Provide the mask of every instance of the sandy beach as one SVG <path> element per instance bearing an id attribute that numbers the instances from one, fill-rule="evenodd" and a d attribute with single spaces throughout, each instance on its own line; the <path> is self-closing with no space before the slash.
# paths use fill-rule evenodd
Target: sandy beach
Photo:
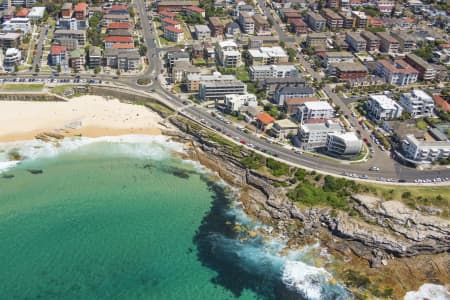
<path id="1" fill-rule="evenodd" d="M 158 124 L 162 119 L 158 114 L 143 106 L 122 103 L 115 99 L 109 100 L 99 96 L 88 95 L 72 99 L 67 102 L 40 102 L 18 101 L 0 101 L 0 142 L 5 142 L 34 139 L 36 135 L 45 132 L 53 132 L 67 136 L 81 135 L 90 137 L 107 136 L 127 134 L 160 134 L 162 126 Z"/>

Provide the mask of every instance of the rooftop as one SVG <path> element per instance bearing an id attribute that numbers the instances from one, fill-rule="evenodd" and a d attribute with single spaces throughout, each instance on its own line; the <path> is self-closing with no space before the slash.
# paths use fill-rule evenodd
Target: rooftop
<path id="1" fill-rule="evenodd" d="M 333 109 L 330 104 L 326 101 L 308 101 L 303 104 L 308 110 L 333 110 Z"/>
<path id="2" fill-rule="evenodd" d="M 172 26 L 165 26 L 164 29 L 165 30 L 180 34 L 181 33 L 185 32 L 181 29 L 176 28 Z"/>
<path id="3" fill-rule="evenodd" d="M 380 94 L 378 95 L 369 95 L 369 98 L 372 99 L 377 102 L 382 109 L 387 110 L 396 109 L 398 106 L 398 104 L 393 100 L 385 95 Z"/>
<path id="4" fill-rule="evenodd" d="M 313 102 L 318 101 L 320 100 L 316 97 L 300 97 L 298 98 L 292 98 L 285 100 L 285 104 L 288 105 L 298 105 L 298 106 L 303 104 L 307 102 Z"/>
<path id="5" fill-rule="evenodd" d="M 359 63 L 342 62 L 340 63 L 336 63 L 332 65 L 337 69 L 343 72 L 367 72 L 367 70 L 365 66 Z"/>
<path id="6" fill-rule="evenodd" d="M 383 60 L 379 60 L 378 63 L 382 65 L 391 72 L 394 73 L 398 73 L 407 74 L 418 73 L 418 71 L 408 64 L 403 60 L 399 60 L 391 61 L 385 59 Z"/>
<path id="7" fill-rule="evenodd" d="M 267 125 L 275 122 L 276 120 L 270 115 L 266 113 L 261 113 L 257 115 L 256 114 L 256 119 L 258 120 L 265 125 Z"/>
<path id="8" fill-rule="evenodd" d="M 66 51 L 68 49 L 64 46 L 56 45 L 52 45 L 50 51 L 51 55 L 60 55 L 61 53 Z"/>
<path id="9" fill-rule="evenodd" d="M 132 37 L 126 36 L 109 36 L 104 39 L 105 42 L 120 43 L 134 43 L 134 39 Z"/>

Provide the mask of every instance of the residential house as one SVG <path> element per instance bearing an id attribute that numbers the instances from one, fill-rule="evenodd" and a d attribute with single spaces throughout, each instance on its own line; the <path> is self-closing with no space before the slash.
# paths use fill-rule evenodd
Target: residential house
<path id="1" fill-rule="evenodd" d="M 225 34 L 227 38 L 232 38 L 236 35 L 240 34 L 241 33 L 239 24 L 238 24 L 235 22 L 229 22 L 225 27 Z"/>
<path id="2" fill-rule="evenodd" d="M 272 128 L 271 126 L 270 135 L 271 135 L 280 140 L 284 140 L 288 138 L 297 134 L 299 126 L 295 123 L 288 119 L 281 119 L 283 120 L 278 120 L 274 122 Z"/>
<path id="3" fill-rule="evenodd" d="M 61 17 L 64 18 L 68 18 L 68 19 L 72 18 L 73 12 L 72 6 L 72 2 L 68 3 L 64 3 L 61 9 Z"/>
<path id="4" fill-rule="evenodd" d="M 195 35 L 198 40 L 200 40 L 207 39 L 211 37 L 211 31 L 207 25 L 196 25 L 194 26 L 195 30 Z"/>
<path id="5" fill-rule="evenodd" d="M 264 132 L 270 129 L 273 124 L 276 120 L 270 115 L 264 112 L 257 115 L 256 116 L 256 127 Z"/>

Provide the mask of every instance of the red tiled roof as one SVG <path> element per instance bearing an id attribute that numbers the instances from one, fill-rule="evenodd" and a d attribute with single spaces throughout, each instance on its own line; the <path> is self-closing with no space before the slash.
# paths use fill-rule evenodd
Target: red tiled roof
<path id="1" fill-rule="evenodd" d="M 450 43 L 446 43 L 445 44 L 441 44 L 438 46 L 442 49 L 445 49 L 450 48 Z"/>
<path id="2" fill-rule="evenodd" d="M 109 36 L 105 38 L 105 42 L 120 43 L 134 43 L 134 39 L 132 37 L 124 36 Z"/>
<path id="3" fill-rule="evenodd" d="M 439 95 L 436 94 L 432 96 L 432 97 L 436 105 L 440 107 L 440 108 L 446 112 L 449 112 L 450 110 L 450 104 L 444 99 Z"/>
<path id="4" fill-rule="evenodd" d="M 190 7 L 186 7 L 185 10 L 188 10 L 200 13 L 206 12 L 204 11 L 206 10 L 197 6 L 188 6 Z"/>
<path id="5" fill-rule="evenodd" d="M 307 25 L 302 19 L 296 18 L 295 19 L 291 19 L 290 22 L 291 25 L 294 26 L 302 26 L 306 27 Z"/>
<path id="6" fill-rule="evenodd" d="M 124 5 L 119 5 L 115 4 L 117 5 L 112 5 L 110 9 L 111 10 L 123 10 L 128 11 L 128 7 Z"/>
<path id="7" fill-rule="evenodd" d="M 384 59 L 386 60 L 380 60 L 377 62 L 381 64 L 392 73 L 397 73 L 408 74 L 413 73 L 417 73 L 419 72 L 403 60 L 395 60 L 393 64 L 391 61 Z"/>
<path id="8" fill-rule="evenodd" d="M 135 48 L 134 45 L 126 44 L 113 44 L 111 48 L 114 49 L 133 49 Z"/>
<path id="9" fill-rule="evenodd" d="M 266 113 L 261 113 L 257 115 L 256 114 L 256 119 L 258 120 L 265 125 L 267 125 L 275 122 L 276 120 L 270 115 Z"/>
<path id="10" fill-rule="evenodd" d="M 170 17 L 175 17 L 176 15 L 176 13 L 166 11 L 162 11 L 159 13 L 161 16 Z"/>
<path id="11" fill-rule="evenodd" d="M 79 2 L 81 3 L 76 4 L 74 8 L 75 11 L 86 11 L 87 7 L 87 4 L 83 2 Z"/>
<path id="12" fill-rule="evenodd" d="M 162 23 L 167 23 L 173 25 L 179 25 L 180 23 L 181 22 L 168 18 L 164 18 L 163 20 L 162 18 Z"/>
<path id="13" fill-rule="evenodd" d="M 113 22 L 109 24 L 108 25 L 108 29 L 130 29 L 132 26 L 132 24 L 128 22 Z"/>
<path id="14" fill-rule="evenodd" d="M 30 11 L 30 9 L 26 8 L 22 8 L 16 13 L 16 17 L 24 17 L 28 16 L 28 15 Z"/>
<path id="15" fill-rule="evenodd" d="M 176 33 L 183 33 L 183 30 L 176 28 L 172 26 L 166 26 L 165 25 L 164 30 L 170 31 Z"/>
<path id="16" fill-rule="evenodd" d="M 304 97 L 302 98 L 294 98 L 286 99 L 285 101 L 286 105 L 300 105 L 306 102 L 313 102 L 318 101 L 320 100 L 316 97 Z"/>
<path id="17" fill-rule="evenodd" d="M 64 46 L 56 45 L 52 45 L 50 51 L 52 56 L 53 55 L 59 55 L 63 52 L 67 51 L 67 48 Z"/>

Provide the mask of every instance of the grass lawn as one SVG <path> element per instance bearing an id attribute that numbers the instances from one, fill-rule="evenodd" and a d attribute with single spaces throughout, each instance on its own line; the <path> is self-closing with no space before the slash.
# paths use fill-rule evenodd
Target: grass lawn
<path id="1" fill-rule="evenodd" d="M 417 119 L 416 121 L 416 125 L 418 129 L 423 130 L 427 130 L 427 126 L 428 126 L 426 122 L 425 121 L 421 119 Z"/>
<path id="2" fill-rule="evenodd" d="M 38 90 L 42 90 L 44 86 L 44 84 L 5 84 L 1 86 L 1 89 L 7 91 L 7 90 L 12 91 L 21 91 Z"/>
<path id="3" fill-rule="evenodd" d="M 250 77 L 248 71 L 245 69 L 242 70 L 240 69 L 236 71 L 236 75 L 237 79 L 243 81 L 243 82 L 247 82 L 250 81 Z"/>
<path id="4" fill-rule="evenodd" d="M 72 85 L 59 85 L 61 86 L 57 86 L 52 89 L 52 92 L 57 94 L 61 94 L 61 95 L 66 91 L 74 88 L 74 86 Z"/>

